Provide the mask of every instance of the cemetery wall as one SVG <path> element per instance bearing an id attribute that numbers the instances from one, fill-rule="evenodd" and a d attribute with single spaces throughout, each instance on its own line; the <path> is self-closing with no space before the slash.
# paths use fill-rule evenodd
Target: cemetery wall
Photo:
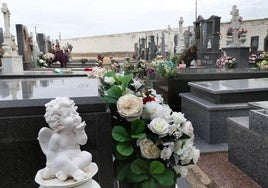
<path id="1" fill-rule="evenodd" d="M 134 52 L 134 44 L 139 42 L 139 38 L 140 38 L 152 35 L 159 36 L 159 45 L 161 41 L 161 33 L 164 31 L 165 39 L 165 44 L 170 44 L 174 42 L 174 35 L 179 34 L 179 40 L 182 41 L 183 37 L 183 33 L 179 33 L 179 29 L 175 28 L 170 31 L 164 30 L 165 29 L 160 30 L 156 30 L 137 32 L 126 33 L 107 35 L 96 36 L 92 36 L 80 38 L 63 39 L 59 42 L 62 46 L 68 43 L 73 44 L 73 50 L 72 52 L 73 56 L 78 55 L 83 56 L 88 56 L 92 55 L 94 56 L 99 53 L 121 54 L 121 56 L 127 56 L 131 57 Z M 242 23 L 241 28 L 244 28 L 248 30 L 247 35 L 247 39 L 244 45 L 246 46 L 250 46 L 250 40 L 251 36 L 259 36 L 259 41 L 258 50 L 264 50 L 264 39 L 267 33 L 268 25 L 268 18 L 263 18 L 265 19 L 245 20 Z M 226 47 L 226 33 L 227 29 L 232 24 L 229 22 L 221 23 L 221 34 L 220 47 Z M 184 27 L 183 32 L 189 29 L 188 27 Z M 179 44 L 181 49 L 184 44 Z M 193 27 L 191 25 L 190 30 L 193 31 Z"/>

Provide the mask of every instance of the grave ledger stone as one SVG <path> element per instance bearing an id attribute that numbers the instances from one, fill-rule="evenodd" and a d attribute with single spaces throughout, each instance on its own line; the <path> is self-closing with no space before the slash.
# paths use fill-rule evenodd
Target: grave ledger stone
<path id="1" fill-rule="evenodd" d="M 268 78 L 258 78 L 256 79 L 246 79 L 228 80 L 210 81 L 190 82 L 191 92 L 189 93 L 183 93 L 179 95 L 182 97 L 182 106 L 181 110 L 185 115 L 186 118 L 191 119 L 196 134 L 210 144 L 221 143 L 228 143 L 227 117 L 231 117 L 244 116 L 248 115 L 248 102 L 257 101 L 268 100 Z"/>
<path id="2" fill-rule="evenodd" d="M 267 187 L 268 183 L 268 162 L 267 164 L 268 156 L 268 104 L 266 100 L 262 102 L 255 102 L 249 104 L 250 108 L 248 116 L 228 118 L 229 149 L 229 161 L 239 168 L 242 171 L 259 184 L 263 187 Z"/>
<path id="3" fill-rule="evenodd" d="M 107 107 L 105 102 L 98 96 L 98 80 L 85 77 L 78 78 L 68 77 L 57 77 L 53 78 L 43 78 L 35 79 L 31 78 L 19 79 L 0 79 L 0 90 L 1 94 L 0 103 L 0 167 L 0 187 L 16 188 L 21 187 L 29 187 L 34 188 L 38 185 L 33 181 L 37 171 L 45 166 L 45 157 L 40 148 L 37 138 L 38 133 L 41 128 L 47 126 L 44 116 L 45 110 L 44 105 L 52 99 L 56 97 L 68 97 L 73 99 L 77 107 L 78 112 L 87 125 L 85 131 L 89 137 L 86 145 L 81 146 L 81 150 L 89 151 L 92 155 L 92 159 L 98 165 L 99 171 L 94 177 L 101 187 L 113 187 L 113 178 L 112 151 L 111 125 L 110 121 L 111 119 L 110 112 Z M 13 180 L 16 176 L 16 181 Z"/>

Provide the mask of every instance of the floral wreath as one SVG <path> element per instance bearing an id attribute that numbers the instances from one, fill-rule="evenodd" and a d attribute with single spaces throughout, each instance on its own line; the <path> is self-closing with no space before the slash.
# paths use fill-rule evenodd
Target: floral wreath
<path id="1" fill-rule="evenodd" d="M 164 104 L 163 99 L 155 90 L 143 84 L 142 81 L 133 79 L 133 75 L 122 75 L 111 72 L 107 72 L 100 78 L 101 84 L 100 89 L 100 93 L 111 109 L 113 129 L 112 130 L 114 162 L 115 176 L 116 180 L 126 182 L 132 187 L 137 188 L 142 188 L 155 187 L 156 185 L 169 186 L 176 184 L 176 179 L 181 176 L 186 176 L 188 169 L 198 162 L 197 161 L 200 155 L 200 151 L 193 145 L 194 136 L 191 122 L 187 120 L 181 112 L 175 112 L 166 104 Z"/>

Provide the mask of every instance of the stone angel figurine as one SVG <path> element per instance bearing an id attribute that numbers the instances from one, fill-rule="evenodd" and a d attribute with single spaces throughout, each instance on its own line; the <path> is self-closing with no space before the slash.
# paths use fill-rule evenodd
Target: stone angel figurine
<path id="1" fill-rule="evenodd" d="M 56 178 L 62 181 L 64 181 L 69 178 L 72 178 L 76 181 L 82 180 L 86 178 L 86 174 L 84 169 L 89 166 L 92 160 L 92 156 L 90 152 L 80 150 L 80 145 L 86 144 L 87 140 L 87 136 L 84 129 L 86 125 L 84 121 L 83 123 L 78 113 L 74 101 L 66 97 L 58 97 L 45 104 L 46 110 L 44 117 L 50 128 L 45 127 L 40 130 L 38 135 L 38 139 L 42 150 L 46 157 L 46 167 L 41 170 L 41 177 L 45 180 Z"/>

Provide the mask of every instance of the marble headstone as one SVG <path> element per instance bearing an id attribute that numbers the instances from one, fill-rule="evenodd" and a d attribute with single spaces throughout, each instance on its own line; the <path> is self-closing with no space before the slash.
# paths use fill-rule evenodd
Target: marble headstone
<path id="1" fill-rule="evenodd" d="M 33 63 L 32 50 L 32 40 L 28 32 L 27 27 L 21 24 L 16 24 L 17 39 L 18 49 L 18 54 L 21 55 L 22 55 L 24 64 L 25 65 L 26 63 L 29 64 Z"/>

